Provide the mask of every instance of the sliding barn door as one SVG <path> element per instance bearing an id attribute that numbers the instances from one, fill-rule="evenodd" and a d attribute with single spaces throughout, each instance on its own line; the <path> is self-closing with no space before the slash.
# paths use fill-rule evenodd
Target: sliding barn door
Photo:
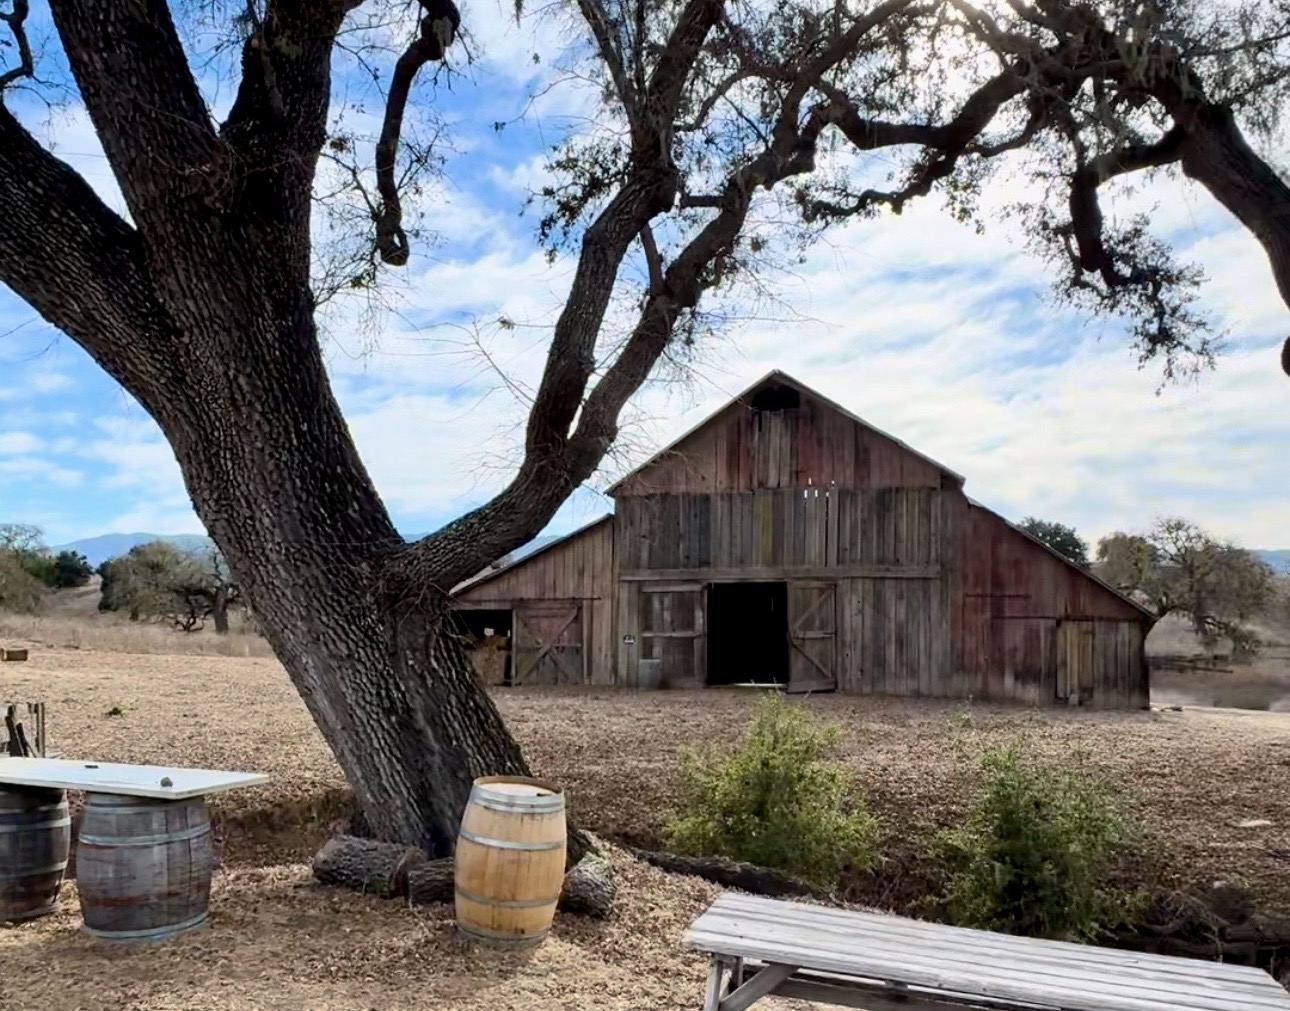
<path id="1" fill-rule="evenodd" d="M 837 686 L 837 659 L 838 653 L 836 583 L 832 581 L 798 581 L 788 583 L 788 611 L 790 646 L 789 682 L 788 692 L 833 691 Z"/>
<path id="2" fill-rule="evenodd" d="M 1058 628 L 1058 650 L 1057 697 L 1073 705 L 1090 700 L 1094 692 L 1096 656 L 1096 623 L 1092 621 L 1062 620 Z"/>
<path id="3" fill-rule="evenodd" d="M 514 684 L 519 685 L 576 685 L 584 683 L 584 664 L 582 607 L 579 602 L 541 602 L 516 608 L 513 634 L 514 648 Z"/>

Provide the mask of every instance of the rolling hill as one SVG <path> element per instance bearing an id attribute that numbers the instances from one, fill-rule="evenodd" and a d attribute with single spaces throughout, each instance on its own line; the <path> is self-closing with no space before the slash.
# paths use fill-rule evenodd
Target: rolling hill
<path id="1" fill-rule="evenodd" d="M 172 543 L 183 550 L 194 551 L 205 551 L 213 546 L 213 540 L 203 535 L 161 535 L 141 532 L 137 533 L 111 533 L 83 539 L 55 546 L 51 549 L 56 553 L 64 550 L 77 551 L 84 555 L 91 566 L 96 567 L 110 558 L 123 555 L 135 546 L 158 540 Z M 511 554 L 512 559 L 521 558 L 557 538 L 547 535 L 539 536 Z"/>

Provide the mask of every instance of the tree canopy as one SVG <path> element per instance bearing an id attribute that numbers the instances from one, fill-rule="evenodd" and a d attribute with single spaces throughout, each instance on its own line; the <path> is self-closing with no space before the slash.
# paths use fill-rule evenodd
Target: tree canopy
<path id="1" fill-rule="evenodd" d="M 1075 564 L 1086 569 L 1090 567 L 1087 544 L 1071 526 L 1058 522 L 1042 520 L 1034 517 L 1027 517 L 1017 526 Z"/>
<path id="2" fill-rule="evenodd" d="M 1229 541 L 1219 540 L 1184 518 L 1168 517 L 1159 520 L 1144 534 L 1113 533 L 1099 541 L 1097 552 L 1100 575 L 1123 591 L 1137 595 L 1162 617 L 1175 612 L 1186 616 L 1197 634 L 1209 642 L 1225 636 L 1239 649 L 1257 646 L 1257 639 L 1247 623 L 1274 599 L 1275 584 L 1272 569 L 1254 554 Z"/>
<path id="3" fill-rule="evenodd" d="M 1276 134 L 1285 100 L 1290 11 L 1278 1 L 864 0 L 729 4 L 721 0 L 572 0 L 534 13 L 566 25 L 561 51 L 538 56 L 601 91 L 598 110 L 556 145 L 541 201 L 540 237 L 555 254 L 567 249 L 573 269 L 529 410 L 522 459 L 494 498 L 411 545 L 398 536 L 337 405 L 319 341 L 318 305 L 378 285 L 385 271 L 406 266 L 417 237 L 418 185 L 438 164 L 430 78 L 453 72 L 461 17 L 451 0 L 420 0 L 419 9 L 380 0 L 104 3 L 50 0 L 51 26 L 24 0 L 3 0 L 0 17 L 12 43 L 0 53 L 0 281 L 78 344 L 141 404 L 169 439 L 197 510 L 353 786 L 368 824 L 379 836 L 439 851 L 449 847 L 474 774 L 526 771 L 524 759 L 442 624 L 451 587 L 535 536 L 614 444 L 623 408 L 663 361 L 691 355 L 726 293 L 749 289 L 836 223 L 894 212 L 935 194 L 960 219 L 980 225 L 979 196 L 996 180 L 1008 188 L 1010 215 L 1047 259 L 1058 294 L 1097 313 L 1121 315 L 1140 357 L 1171 373 L 1211 361 L 1215 335 L 1196 298 L 1201 272 L 1176 258 L 1144 216 L 1120 217 L 1104 208 L 1106 192 L 1151 172 L 1197 180 L 1263 244 L 1283 299 L 1290 302 L 1290 189 L 1254 147 Z M 121 215 L 32 133 L 47 104 L 71 94 L 81 100 L 126 204 Z"/>

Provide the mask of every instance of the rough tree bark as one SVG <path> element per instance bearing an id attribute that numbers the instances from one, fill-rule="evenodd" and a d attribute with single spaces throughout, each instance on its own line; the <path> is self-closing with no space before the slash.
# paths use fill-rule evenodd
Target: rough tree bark
<path id="1" fill-rule="evenodd" d="M 131 226 L 108 208 L 73 170 L 44 150 L 0 103 L 0 280 L 83 348 L 153 416 L 173 448 L 195 509 L 224 554 L 245 598 L 355 790 L 365 823 L 376 836 L 440 855 L 449 853 L 473 777 L 486 774 L 529 774 L 523 756 L 452 636 L 441 634 L 450 588 L 540 532 L 569 493 L 593 472 L 614 436 L 620 408 L 647 377 L 658 353 L 610 367 L 586 404 L 596 341 L 620 263 L 649 218 L 670 206 L 675 185 L 665 144 L 658 144 L 590 229 L 531 417 L 524 461 L 514 481 L 492 502 L 414 546 L 401 540 L 356 451 L 330 387 L 321 354 L 309 281 L 311 185 L 325 134 L 332 48 L 343 18 L 358 3 L 273 0 L 244 45 L 241 87 L 225 124 L 215 127 L 191 74 L 164 0 L 125 4 L 54 0 L 50 8 L 71 69 L 134 221 Z M 682 76 L 722 9 L 717 0 L 692 0 L 678 28 L 676 73 Z M 673 117 L 680 85 L 665 77 L 650 87 L 662 125 Z M 446 0 L 423 4 L 442 36 Z M 582 856 L 584 842 L 576 831 L 570 841 L 571 861 Z"/>

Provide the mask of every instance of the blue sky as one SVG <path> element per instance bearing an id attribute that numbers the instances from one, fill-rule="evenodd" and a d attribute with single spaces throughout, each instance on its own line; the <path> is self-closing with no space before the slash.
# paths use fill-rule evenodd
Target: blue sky
<path id="1" fill-rule="evenodd" d="M 978 236 L 928 201 L 902 215 L 848 226 L 809 252 L 806 264 L 774 282 L 783 307 L 742 322 L 701 350 L 689 383 L 658 383 L 634 404 L 622 441 L 600 475 L 561 512 L 551 530 L 566 530 L 609 508 L 598 490 L 771 368 L 781 368 L 969 478 L 967 492 L 1014 519 L 1030 513 L 1074 524 L 1087 537 L 1147 525 L 1157 514 L 1178 513 L 1251 547 L 1288 547 L 1281 519 L 1290 489 L 1284 449 L 1290 442 L 1290 382 L 1277 368 L 1277 350 L 1290 325 L 1259 247 L 1203 190 L 1165 180 L 1114 200 L 1118 211 L 1156 204 L 1156 228 L 1209 270 L 1203 304 L 1232 334 L 1217 372 L 1157 394 L 1159 373 L 1138 368 L 1117 324 L 1058 312 L 1045 299 L 1045 274 L 1003 225 Z M 325 319 L 331 376 L 360 449 L 399 527 L 410 534 L 432 529 L 496 491 L 516 457 L 524 411 L 523 390 L 536 382 L 547 337 L 571 272 L 567 259 L 549 265 L 534 241 L 535 216 L 520 214 L 529 189 L 541 183 L 541 146 L 554 140 L 587 99 L 567 88 L 547 95 L 518 123 L 497 134 L 491 123 L 521 116 L 531 85 L 547 72 L 530 54 L 553 51 L 550 27 L 516 26 L 492 0 L 464 8 L 483 61 L 433 99 L 454 128 L 447 180 L 428 198 L 440 244 L 422 248 L 391 293 L 394 307 L 375 332 L 358 326 L 350 309 L 337 309 Z M 107 532 L 200 533 L 172 454 L 150 418 L 73 344 L 0 287 L 0 520 L 39 523 L 51 544 Z M 82 109 L 72 103 L 52 120 L 25 117 L 118 208 L 122 202 Z M 210 79 L 217 113 L 229 99 Z M 508 330 L 494 323 L 502 314 L 520 325 Z"/>

